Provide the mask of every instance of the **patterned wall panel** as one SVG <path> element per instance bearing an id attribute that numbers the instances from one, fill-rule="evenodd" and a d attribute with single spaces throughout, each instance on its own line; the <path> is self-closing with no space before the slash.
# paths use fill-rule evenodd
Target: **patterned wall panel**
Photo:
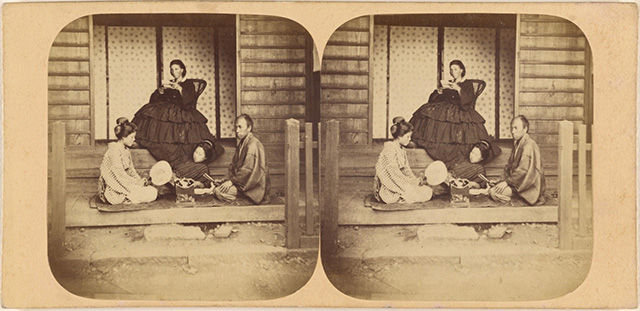
<path id="1" fill-rule="evenodd" d="M 234 28 L 221 28 L 219 31 L 219 42 L 220 80 L 220 111 L 221 137 L 226 138 L 235 137 L 234 124 L 236 113 L 236 78 L 235 55 L 235 33 Z"/>
<path id="2" fill-rule="evenodd" d="M 387 32 L 388 27 L 385 25 L 376 25 L 374 31 L 373 54 L 373 63 L 374 67 L 373 78 L 373 138 L 387 138 L 387 96 L 388 92 L 387 87 Z"/>
<path id="3" fill-rule="evenodd" d="M 163 27 L 162 33 L 163 47 L 163 82 L 173 78 L 170 74 L 170 62 L 174 59 L 179 59 L 183 61 L 187 69 L 187 78 L 205 79 L 207 83 L 207 87 L 198 100 L 198 104 L 197 109 L 209 120 L 207 124 L 212 134 L 216 135 L 215 116 L 215 80 L 214 53 L 215 49 L 214 44 L 214 32 L 213 28 L 188 27 Z"/>
<path id="4" fill-rule="evenodd" d="M 514 115 L 514 104 L 515 72 L 515 47 L 516 33 L 514 29 L 501 29 L 500 32 L 500 114 L 499 138 L 510 138 L 510 121 Z"/>
<path id="5" fill-rule="evenodd" d="M 94 57 L 91 69 L 95 80 L 94 82 L 95 100 L 95 139 L 107 139 L 109 135 L 114 135 L 107 132 L 114 127 L 106 122 L 108 122 L 107 117 L 107 92 L 106 71 L 107 67 L 106 60 L 106 26 L 96 26 L 93 28 L 94 52 Z"/>
<path id="6" fill-rule="evenodd" d="M 437 27 L 400 27 L 392 26 L 390 40 L 390 59 L 389 70 L 390 74 L 389 97 L 389 123 L 395 116 L 403 116 L 406 120 L 410 119 L 415 110 L 427 101 L 430 93 L 437 87 Z"/>
<path id="7" fill-rule="evenodd" d="M 108 27 L 108 52 L 109 62 L 108 66 L 109 78 L 109 113 L 108 128 L 113 128 L 116 118 L 123 116 L 132 119 L 136 111 L 143 105 L 147 103 L 150 95 L 156 88 L 157 77 L 156 62 L 156 44 L 155 27 Z M 108 134 L 113 138 L 113 133 Z"/>
<path id="8" fill-rule="evenodd" d="M 444 56 L 443 79 L 450 79 L 448 64 L 452 60 L 457 59 L 461 60 L 465 65 L 466 69 L 466 78 L 471 79 L 481 79 L 485 81 L 487 85 L 483 93 L 478 99 L 476 105 L 476 109 L 486 120 L 486 128 L 490 135 L 494 135 L 495 131 L 495 43 L 495 30 L 487 28 L 454 28 L 446 27 L 444 35 Z"/>

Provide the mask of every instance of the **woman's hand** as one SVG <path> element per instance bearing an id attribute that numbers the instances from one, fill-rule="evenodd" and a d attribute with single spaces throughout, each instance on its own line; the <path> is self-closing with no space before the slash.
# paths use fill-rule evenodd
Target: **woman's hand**
<path id="1" fill-rule="evenodd" d="M 457 83 L 454 82 L 450 84 L 449 87 L 450 88 L 457 91 L 458 92 L 460 92 L 461 88 L 460 87 Z"/>
<path id="2" fill-rule="evenodd" d="M 175 82 L 169 82 L 168 85 L 168 87 L 179 91 L 181 94 L 182 92 L 182 86 L 179 84 Z"/>

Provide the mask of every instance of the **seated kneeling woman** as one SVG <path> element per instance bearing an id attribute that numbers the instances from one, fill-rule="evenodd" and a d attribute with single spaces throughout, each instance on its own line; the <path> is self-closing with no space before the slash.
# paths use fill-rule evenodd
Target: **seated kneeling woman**
<path id="1" fill-rule="evenodd" d="M 481 140 L 474 144 L 467 158 L 465 159 L 459 159 L 449 165 L 448 169 L 450 173 L 449 179 L 456 178 L 466 179 L 470 181 L 470 187 L 477 189 L 486 187 L 486 174 L 484 165 L 493 159 L 500 151 L 496 149 L 498 146 L 492 144 L 486 140 Z"/>
<path id="2" fill-rule="evenodd" d="M 128 121 L 128 119 L 122 117 L 117 119 L 117 126 L 113 129 L 118 140 L 109 144 L 100 167 L 99 190 L 99 196 L 103 202 L 112 204 L 133 203 L 142 203 L 154 201 L 157 197 L 158 193 L 157 188 L 151 186 L 149 178 L 142 178 L 137 172 L 134 167 L 129 149 L 134 143 L 137 130 L 136 125 Z"/>
<path id="3" fill-rule="evenodd" d="M 413 125 L 407 122 L 401 117 L 395 117 L 390 130 L 393 137 L 393 141 L 386 142 L 375 167 L 376 171 L 374 184 L 375 192 L 375 196 L 378 201 L 388 203 L 415 203 L 428 201 L 432 198 L 433 192 L 432 188 L 426 184 L 426 179 L 415 176 L 409 165 L 406 151 L 402 148 L 411 142 L 411 136 L 413 132 Z"/>

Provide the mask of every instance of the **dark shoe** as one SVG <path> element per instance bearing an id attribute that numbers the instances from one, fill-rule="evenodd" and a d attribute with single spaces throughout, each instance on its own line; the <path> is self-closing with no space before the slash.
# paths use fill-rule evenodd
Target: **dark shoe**
<path id="1" fill-rule="evenodd" d="M 536 206 L 540 206 L 546 204 L 546 200 L 547 201 L 545 196 L 543 194 L 543 197 L 542 195 L 534 205 Z"/>
<path id="2" fill-rule="evenodd" d="M 266 194 L 263 199 L 259 204 L 260 205 L 265 205 L 270 203 L 271 201 L 271 196 L 268 194 Z"/>

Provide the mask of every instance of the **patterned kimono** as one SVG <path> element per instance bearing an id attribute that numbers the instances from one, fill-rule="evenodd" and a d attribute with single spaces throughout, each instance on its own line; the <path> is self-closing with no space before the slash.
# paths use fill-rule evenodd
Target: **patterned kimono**
<path id="1" fill-rule="evenodd" d="M 157 188 L 150 186 L 145 186 L 145 179 L 139 176 L 133 165 L 130 151 L 121 143 L 113 142 L 109 144 L 100 167 L 99 188 L 99 196 L 103 202 L 112 204 L 131 203 L 141 203 L 154 201 L 157 196 Z"/>
<path id="2" fill-rule="evenodd" d="M 378 201 L 389 203 L 413 203 L 429 201 L 432 195 L 432 189 L 427 186 L 419 186 L 420 179 L 415 176 L 409 165 L 406 152 L 397 142 L 386 142 L 382 151 L 376 164 L 376 173 L 374 183 L 375 196 Z"/>
<path id="3" fill-rule="evenodd" d="M 239 144 L 236 150 L 230 166 L 228 170 L 228 179 L 233 183 L 233 187 L 225 193 L 221 192 L 219 187 L 214 190 L 214 195 L 220 199 L 227 201 L 234 201 L 238 191 L 241 192 L 249 198 L 256 204 L 260 204 L 267 195 L 270 189 L 270 177 L 267 165 L 264 147 L 260 141 L 250 132 Z"/>
<path id="4" fill-rule="evenodd" d="M 516 142 L 508 162 L 502 174 L 502 180 L 506 181 L 510 188 L 517 193 L 528 203 L 532 205 L 536 203 L 544 194 L 546 186 L 545 183 L 545 177 L 541 161 L 540 151 L 537 143 L 526 134 Z"/>

